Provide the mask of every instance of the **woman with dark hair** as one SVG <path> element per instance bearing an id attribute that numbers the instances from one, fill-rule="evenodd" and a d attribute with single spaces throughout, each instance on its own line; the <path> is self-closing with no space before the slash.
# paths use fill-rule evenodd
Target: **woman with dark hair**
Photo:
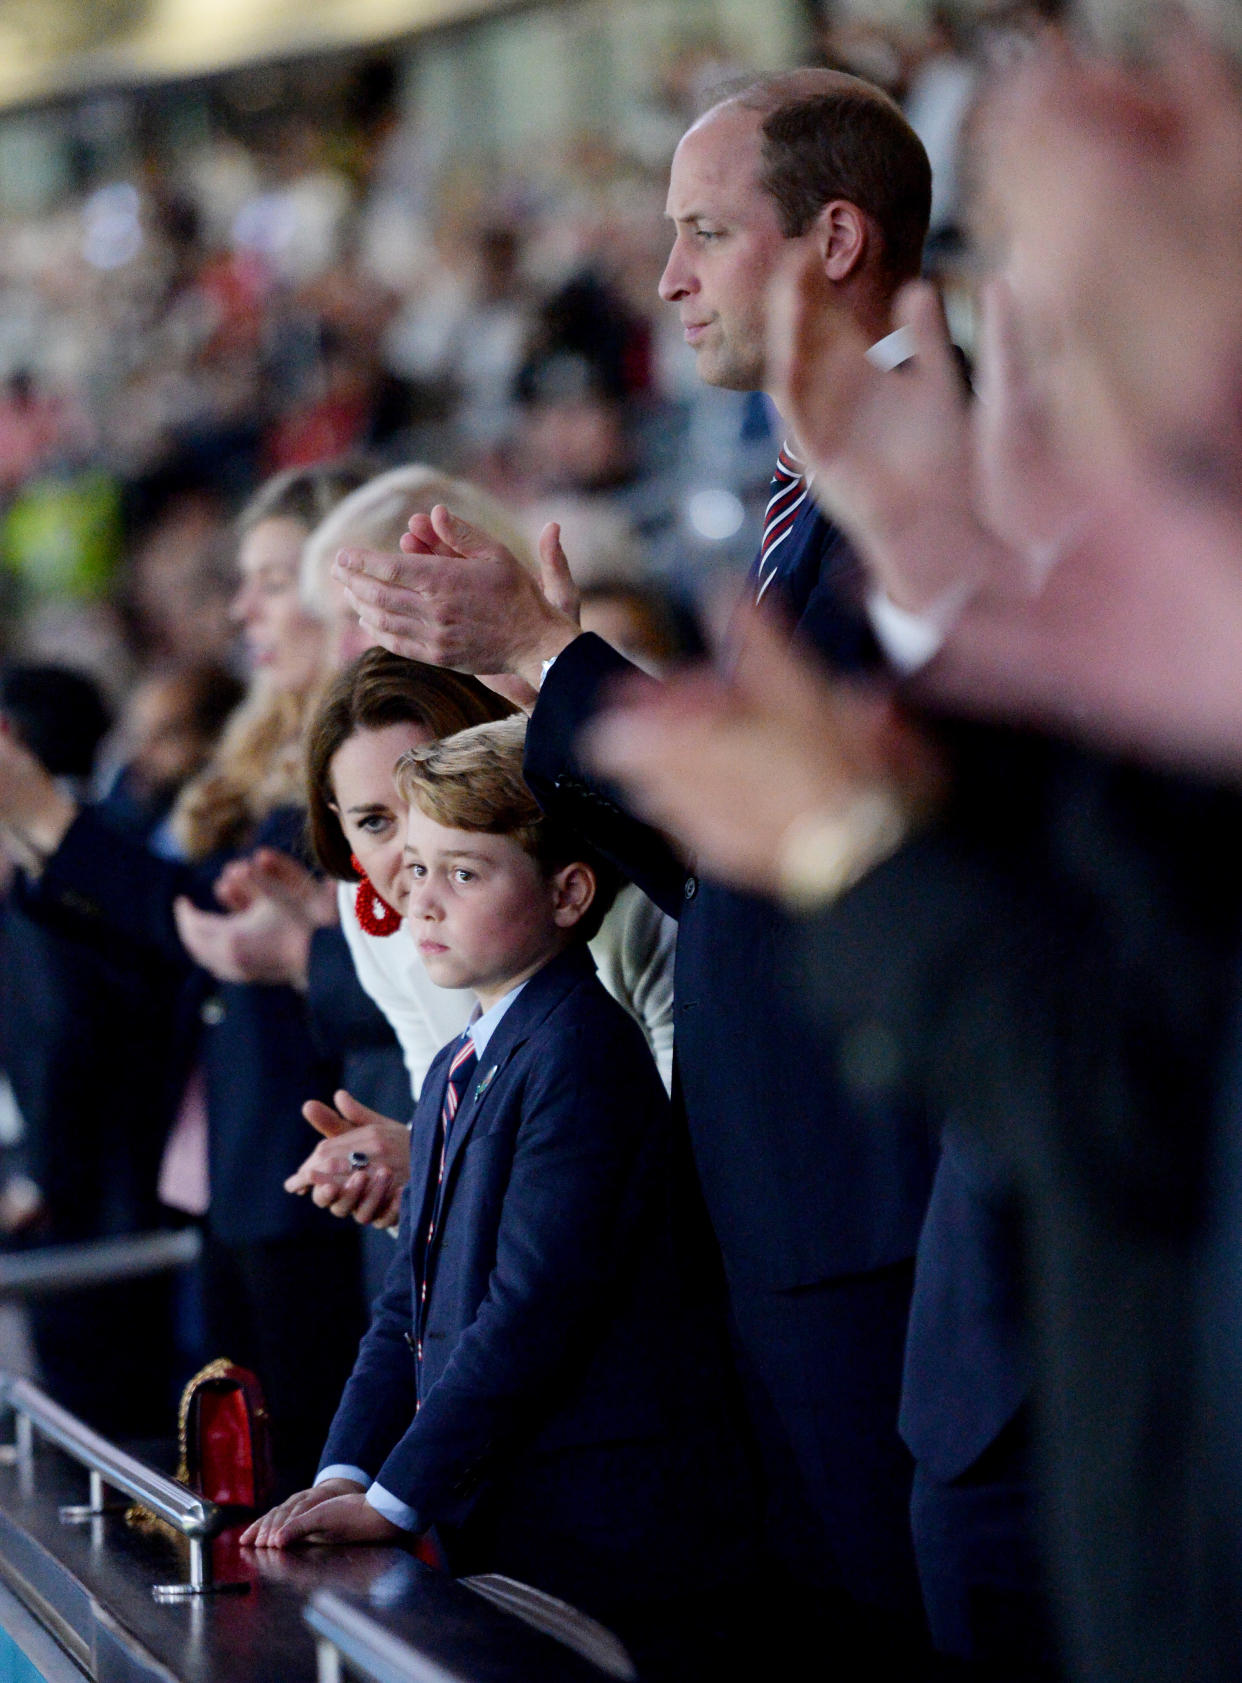
<path id="1" fill-rule="evenodd" d="M 246 874 L 286 886 L 286 899 L 268 898 L 265 916 L 239 921 L 184 906 L 178 915 L 186 942 L 216 969 L 247 960 L 237 943 L 266 944 L 265 963 L 278 963 L 277 952 L 292 953 L 307 981 L 312 1005 L 320 1017 L 342 1018 L 341 989 L 324 986 L 339 921 L 359 982 L 387 1018 L 402 1048 L 409 1086 L 388 1109 L 407 1115 L 436 1051 L 467 1024 L 474 1002 L 469 992 L 437 988 L 428 982 L 411 942 L 397 936 L 404 897 L 403 839 L 405 812 L 391 774 L 402 753 L 475 724 L 501 719 L 516 709 L 475 678 L 405 660 L 374 647 L 344 668 L 328 686 L 308 726 L 306 757 L 307 828 L 317 863 L 338 885 L 332 928 L 311 928 L 326 915 L 312 880 L 292 862 L 264 854 L 233 872 L 234 885 Z M 337 1093 L 335 1110 L 310 1101 L 304 1109 L 308 1122 L 330 1135 L 285 1185 L 342 1215 L 376 1226 L 395 1225 L 400 1192 L 408 1172 L 408 1133 L 359 1100 L 351 1086 Z M 352 1129 L 340 1142 L 330 1136 L 346 1124 Z M 367 1162 L 350 1170 L 350 1154 Z"/>

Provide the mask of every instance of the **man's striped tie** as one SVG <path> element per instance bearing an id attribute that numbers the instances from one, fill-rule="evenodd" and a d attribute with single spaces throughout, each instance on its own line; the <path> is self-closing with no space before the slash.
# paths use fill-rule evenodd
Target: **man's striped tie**
<path id="1" fill-rule="evenodd" d="M 787 538 L 808 492 L 808 481 L 797 458 L 792 454 L 787 443 L 782 443 L 770 487 L 770 498 L 765 513 L 756 587 L 756 602 L 760 601 L 779 570 L 779 560 L 776 553 Z"/>
<path id="2" fill-rule="evenodd" d="M 450 1129 L 477 1063 L 477 1058 L 472 1038 L 466 1033 L 450 1064 L 440 1118 L 438 1173 L 423 1253 L 424 1261 L 420 1297 L 421 1308 L 425 1311 L 428 1289 L 428 1271 L 427 1261 L 439 1211 L 439 1197 L 444 1178 Z M 421 1363 L 423 1351 L 421 1336 L 416 1345 L 417 1357 Z"/>

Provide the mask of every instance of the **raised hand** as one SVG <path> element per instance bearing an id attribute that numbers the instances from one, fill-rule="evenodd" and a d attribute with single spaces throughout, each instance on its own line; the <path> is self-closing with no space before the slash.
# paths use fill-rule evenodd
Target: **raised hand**
<path id="1" fill-rule="evenodd" d="M 975 484 L 979 516 L 986 526 L 1028 562 L 1027 582 L 1032 593 L 1042 586 L 1047 571 L 1088 516 L 1091 499 L 1086 480 L 1072 468 L 1055 439 L 1047 397 L 1035 377 L 1009 282 L 1001 275 L 991 277 L 981 288 L 978 351 L 977 399 L 971 411 Z"/>
<path id="2" fill-rule="evenodd" d="M 582 752 L 598 770 L 621 785 L 636 808 L 675 838 L 703 869 L 746 888 L 769 893 L 779 888 L 781 849 L 793 826 L 813 815 L 848 817 L 876 797 L 912 813 L 925 804 L 939 784 L 935 759 L 883 690 L 828 682 L 762 613 L 751 609 L 737 616 L 728 677 L 703 669 L 658 685 L 634 686 L 591 727 Z"/>
<path id="3" fill-rule="evenodd" d="M 1097 59 L 1052 40 L 1003 79 L 983 106 L 977 137 L 990 237 L 999 245 L 1025 331 L 1044 374 L 1068 457 L 1107 471 L 1172 473 L 1187 488 L 1238 496 L 1242 480 L 1242 335 L 1236 303 L 1242 256 L 1242 104 L 1233 70 L 1181 17 L 1175 38 L 1141 67 Z"/>
<path id="4" fill-rule="evenodd" d="M 813 476 L 812 494 L 859 547 L 875 585 L 895 604 L 915 613 L 931 613 L 984 587 L 1008 586 L 1018 559 L 982 524 L 976 504 L 973 446 L 966 398 L 935 291 L 923 282 L 906 287 L 898 297 L 894 319 L 912 337 L 913 359 L 897 371 L 872 366 L 862 330 L 833 298 L 813 249 L 795 253 L 777 281 L 770 318 L 770 366 L 777 384 L 776 398 Z"/>
<path id="5" fill-rule="evenodd" d="M 402 656 L 477 674 L 506 674 L 520 678 L 537 691 L 543 664 L 579 635 L 574 612 L 555 605 L 539 579 L 504 546 L 438 504 L 429 514 L 414 515 L 398 555 L 351 549 L 339 552 L 332 574 L 345 589 L 351 605 L 379 644 Z M 556 586 L 558 600 L 571 601 L 568 571 L 557 538 L 541 548 L 541 574 Z"/>
<path id="6" fill-rule="evenodd" d="M 232 861 L 225 867 L 214 885 L 214 893 L 222 905 L 233 911 L 244 911 L 260 898 L 268 898 L 311 929 L 331 926 L 338 922 L 336 888 L 333 883 L 317 875 L 286 853 L 270 847 L 260 847 L 246 857 Z"/>
<path id="7" fill-rule="evenodd" d="M 304 992 L 307 986 L 311 928 L 301 919 L 290 914 L 286 908 L 265 896 L 256 898 L 245 908 L 236 912 L 212 913 L 198 908 L 187 897 L 178 897 L 173 908 L 178 934 L 190 957 L 219 981 L 232 983 L 285 984 Z"/>
<path id="8" fill-rule="evenodd" d="M 1242 523 L 1216 507 L 1192 505 L 1148 476 L 1111 487 L 1069 543 L 1038 596 L 1024 603 L 979 600 L 963 614 L 938 658 L 920 675 L 919 686 L 942 706 L 1039 724 L 1159 762 L 1196 766 L 1235 778 L 1242 773 Z"/>

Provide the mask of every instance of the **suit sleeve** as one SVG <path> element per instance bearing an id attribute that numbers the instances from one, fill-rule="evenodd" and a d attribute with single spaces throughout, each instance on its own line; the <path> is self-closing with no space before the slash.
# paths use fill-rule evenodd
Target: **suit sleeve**
<path id="1" fill-rule="evenodd" d="M 313 1036 L 325 1055 L 341 1057 L 357 1049 L 388 1048 L 395 1046 L 395 1037 L 386 1018 L 359 981 L 347 939 L 339 925 L 318 929 L 311 936 L 307 982 L 307 999 Z"/>
<path id="2" fill-rule="evenodd" d="M 499 1220 L 496 1259 L 484 1300 L 408 1429 L 376 1477 L 379 1484 L 415 1511 L 422 1527 L 446 1518 L 462 1519 L 492 1458 L 507 1439 L 527 1426 L 560 1394 L 574 1357 L 606 1308 L 621 1270 L 639 1240 L 634 1231 L 642 1205 L 640 1155 L 657 1140 L 652 1124 L 665 1102 L 653 1069 L 648 1098 L 615 1077 L 619 1059 L 634 1060 L 631 1024 L 624 1045 L 606 1044 L 592 1019 L 561 1032 L 532 1061 L 516 1145 Z"/>
<path id="3" fill-rule="evenodd" d="M 216 868 L 208 872 L 151 854 L 143 844 L 121 835 L 90 807 L 78 813 L 56 852 L 49 858 L 39 882 L 28 887 L 23 900 L 32 916 L 71 935 L 100 939 L 106 933 L 152 951 L 184 969 L 189 962 L 175 927 L 173 901 L 183 894 L 214 910 L 210 891 Z"/>
<path id="4" fill-rule="evenodd" d="M 670 916 L 679 917 L 687 867 L 660 833 L 625 810 L 618 792 L 586 769 L 576 755 L 578 732 L 601 710 L 608 688 L 622 677 L 639 671 L 595 634 L 584 633 L 562 652 L 547 675 L 527 732 L 525 777 L 545 810 L 571 825 Z"/>
<path id="5" fill-rule="evenodd" d="M 371 1321 L 335 1415 L 320 1460 L 320 1472 L 331 1465 L 361 1468 L 372 1479 L 417 1414 L 416 1362 L 407 1337 L 412 1326 L 411 1197 L 408 1185 L 402 1195 L 399 1235 L 381 1292 L 375 1303 Z"/>

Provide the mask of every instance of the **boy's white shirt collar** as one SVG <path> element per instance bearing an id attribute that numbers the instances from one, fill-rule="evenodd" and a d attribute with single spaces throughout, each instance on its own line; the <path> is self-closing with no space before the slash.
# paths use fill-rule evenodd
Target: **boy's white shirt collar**
<path id="1" fill-rule="evenodd" d="M 518 984 L 492 1006 L 472 1020 L 467 1030 L 473 1044 L 476 1056 L 479 1062 L 483 1060 L 488 1043 L 502 1019 L 527 983 L 528 978 Z"/>

